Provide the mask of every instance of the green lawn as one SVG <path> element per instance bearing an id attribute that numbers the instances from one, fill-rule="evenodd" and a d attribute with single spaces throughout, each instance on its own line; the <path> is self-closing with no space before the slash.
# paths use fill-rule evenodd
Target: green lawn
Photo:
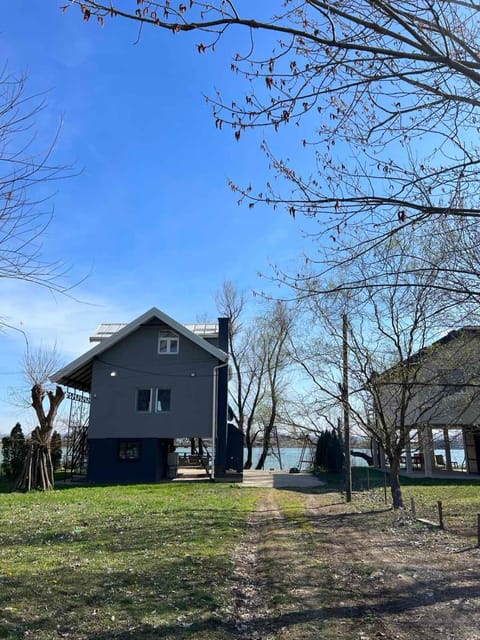
<path id="1" fill-rule="evenodd" d="M 232 552 L 246 532 L 246 520 L 261 497 L 273 496 L 266 490 L 244 489 L 237 485 L 173 483 L 169 484 L 87 488 L 69 487 L 46 493 L 16 494 L 0 492 L 0 638 L 47 640 L 66 638 L 73 640 L 150 640 L 162 638 L 169 640 L 232 640 L 238 636 L 228 620 L 234 584 L 232 576 Z M 420 516 L 433 518 L 437 499 L 444 502 L 446 530 L 465 536 L 475 543 L 476 514 L 480 512 L 480 482 L 457 481 L 405 480 L 403 487 L 406 505 L 413 494 Z M 315 536 L 321 553 L 314 520 L 304 511 L 305 491 L 277 491 L 274 497 L 285 519 L 274 537 L 267 532 L 269 526 L 275 526 L 275 517 L 265 531 L 266 559 L 274 566 L 271 599 L 273 604 L 281 597 L 289 598 L 289 585 L 278 582 L 278 576 L 289 576 L 298 550 L 291 541 L 303 548 L 306 536 Z M 376 515 L 384 510 L 382 473 L 370 472 L 367 483 L 366 470 L 354 472 L 354 511 L 364 511 L 363 527 L 378 526 Z M 329 485 L 311 493 L 324 493 L 324 504 L 337 504 L 342 501 L 336 490 L 341 484 L 341 478 L 329 476 Z M 308 544 L 301 558 L 300 576 L 311 571 Z"/>
<path id="2" fill-rule="evenodd" d="M 477 527 L 477 514 L 480 514 L 480 477 L 465 476 L 465 478 L 438 479 L 401 477 L 402 492 L 406 510 L 410 510 L 412 496 L 414 499 L 417 516 L 438 523 L 438 501 L 442 501 L 445 529 L 450 532 L 468 539 L 476 545 Z M 358 467 L 353 470 L 353 486 L 356 491 L 357 498 L 362 502 L 361 496 L 369 494 L 366 490 L 369 485 L 372 489 L 371 493 L 378 503 L 384 502 L 384 491 L 383 487 L 384 477 L 383 473 L 374 470 L 370 470 L 367 477 L 367 469 Z M 387 485 L 387 501 L 391 504 L 389 488 Z"/>
<path id="3" fill-rule="evenodd" d="M 176 483 L 146 486 L 67 488 L 44 494 L 0 494 L 0 638 L 47 640 L 58 637 L 89 640 L 167 638 L 224 639 L 230 637 L 228 628 L 222 622 L 230 594 L 231 551 L 244 533 L 246 520 L 258 498 L 259 492 L 226 485 Z"/>

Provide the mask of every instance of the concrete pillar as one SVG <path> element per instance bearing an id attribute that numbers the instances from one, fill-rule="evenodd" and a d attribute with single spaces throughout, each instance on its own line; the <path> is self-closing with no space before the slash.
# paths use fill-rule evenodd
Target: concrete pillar
<path id="1" fill-rule="evenodd" d="M 451 450 L 449 438 L 449 432 L 448 427 L 444 427 L 443 430 L 443 434 L 445 446 L 445 450 L 446 470 L 448 471 L 452 471 L 452 467 Z"/>
<path id="2" fill-rule="evenodd" d="M 422 430 L 422 449 L 423 453 L 424 473 L 425 477 L 431 477 L 433 472 L 434 466 L 434 450 L 433 437 L 431 428 L 427 425 L 425 425 Z"/>
<path id="3" fill-rule="evenodd" d="M 423 436 L 421 428 L 418 428 L 416 432 L 417 437 L 416 438 L 416 449 L 417 453 L 413 457 L 412 464 L 414 463 L 415 470 L 421 470 L 420 466 L 418 461 L 419 457 L 423 460 Z"/>
<path id="4" fill-rule="evenodd" d="M 412 472 L 413 468 L 412 464 L 411 443 L 409 438 L 408 437 L 406 444 L 405 450 L 406 466 L 406 471 L 408 472 Z"/>

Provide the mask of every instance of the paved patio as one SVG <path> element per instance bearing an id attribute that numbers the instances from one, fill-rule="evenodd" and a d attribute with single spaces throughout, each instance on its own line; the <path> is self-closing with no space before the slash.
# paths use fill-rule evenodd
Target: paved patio
<path id="1" fill-rule="evenodd" d="M 285 471 L 279 470 L 272 471 L 268 470 L 264 471 L 248 470 L 244 470 L 243 483 L 239 486 L 246 487 L 271 488 L 283 489 L 284 488 L 311 488 L 323 486 L 325 483 L 321 481 L 315 476 L 307 472 L 303 472 L 296 474 L 291 474 Z"/>
<path id="2" fill-rule="evenodd" d="M 243 487 L 266 488 L 275 488 L 279 489 L 288 488 L 312 488 L 326 485 L 311 473 L 303 472 L 296 474 L 291 474 L 286 471 L 278 470 L 245 470 L 243 473 L 243 482 L 239 482 L 239 486 Z M 178 476 L 172 482 L 210 481 L 208 477 L 203 469 L 187 469 L 180 468 Z M 229 480 L 228 478 L 218 478 L 217 481 L 224 482 L 238 482 L 238 479 Z"/>
<path id="3" fill-rule="evenodd" d="M 436 479 L 450 479 L 479 480 L 479 474 L 471 474 L 466 471 L 460 469 L 449 471 L 438 469 L 433 470 L 429 476 L 425 476 L 424 470 L 416 470 L 409 472 L 403 469 L 399 471 L 400 476 L 405 476 L 411 478 L 424 478 L 428 477 Z"/>

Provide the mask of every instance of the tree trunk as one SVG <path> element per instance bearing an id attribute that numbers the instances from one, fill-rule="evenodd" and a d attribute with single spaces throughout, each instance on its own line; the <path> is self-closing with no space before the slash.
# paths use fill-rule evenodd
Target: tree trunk
<path id="1" fill-rule="evenodd" d="M 246 459 L 244 463 L 244 469 L 251 469 L 253 462 L 253 441 L 251 437 L 251 428 L 248 424 L 245 434 L 245 446 L 247 450 L 247 455 Z"/>
<path id="2" fill-rule="evenodd" d="M 360 451 L 355 451 L 351 450 L 351 456 L 354 457 L 359 457 L 363 459 L 367 462 L 368 466 L 373 466 L 374 461 L 372 456 Z"/>
<path id="3" fill-rule="evenodd" d="M 14 490 L 23 491 L 29 491 L 37 489 L 42 490 L 54 489 L 54 474 L 51 456 L 49 440 L 45 441 L 41 434 L 40 429 L 37 427 L 32 433 L 31 439 L 27 443 L 27 452 L 23 469 L 14 486 Z"/>
<path id="4" fill-rule="evenodd" d="M 400 467 L 400 461 L 399 457 L 390 460 L 390 482 L 391 492 L 393 503 L 393 508 L 395 509 L 404 508 L 402 493 L 400 483 L 399 471 Z"/>
<path id="5" fill-rule="evenodd" d="M 262 451 L 262 452 L 255 468 L 257 470 L 263 470 L 266 458 L 268 454 L 268 449 L 269 448 L 265 449 L 265 441 L 264 443 Z"/>
<path id="6" fill-rule="evenodd" d="M 270 440 L 272 431 L 275 423 L 271 422 L 265 427 L 264 433 L 262 451 L 258 462 L 256 466 L 256 470 L 262 470 L 264 467 L 265 461 L 267 457 L 270 446 Z"/>
<path id="7" fill-rule="evenodd" d="M 27 444 L 27 452 L 25 462 L 21 473 L 14 486 L 14 490 L 28 491 L 37 489 L 42 490 L 54 489 L 54 475 L 51 457 L 50 444 L 54 421 L 59 407 L 64 398 L 64 390 L 57 385 L 55 392 L 46 389 L 40 384 L 35 384 L 32 388 L 32 405 L 37 415 L 40 425 L 34 429 Z M 43 403 L 48 398 L 48 411 L 46 412 Z"/>

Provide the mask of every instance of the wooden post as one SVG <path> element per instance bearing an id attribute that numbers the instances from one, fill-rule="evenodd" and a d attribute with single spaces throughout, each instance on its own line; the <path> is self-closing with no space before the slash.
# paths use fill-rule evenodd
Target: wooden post
<path id="1" fill-rule="evenodd" d="M 480 514 L 477 514 L 477 546 L 480 547 Z"/>
<path id="2" fill-rule="evenodd" d="M 442 501 L 438 501 L 437 503 L 438 507 L 439 521 L 439 525 L 441 530 L 444 530 L 443 510 L 443 508 Z"/>
<path id="3" fill-rule="evenodd" d="M 347 314 L 343 313 L 343 373 L 342 396 L 344 428 L 345 452 L 346 493 L 346 501 L 351 503 L 352 497 L 351 455 L 350 438 L 349 407 L 349 392 L 348 369 L 348 321 Z"/>
<path id="4" fill-rule="evenodd" d="M 410 501 L 411 503 L 411 511 L 413 518 L 416 518 L 416 509 L 415 504 L 414 497 L 411 497 Z"/>
<path id="5" fill-rule="evenodd" d="M 387 485 L 386 472 L 385 470 L 383 474 L 384 484 L 384 499 L 386 505 L 387 503 Z"/>

